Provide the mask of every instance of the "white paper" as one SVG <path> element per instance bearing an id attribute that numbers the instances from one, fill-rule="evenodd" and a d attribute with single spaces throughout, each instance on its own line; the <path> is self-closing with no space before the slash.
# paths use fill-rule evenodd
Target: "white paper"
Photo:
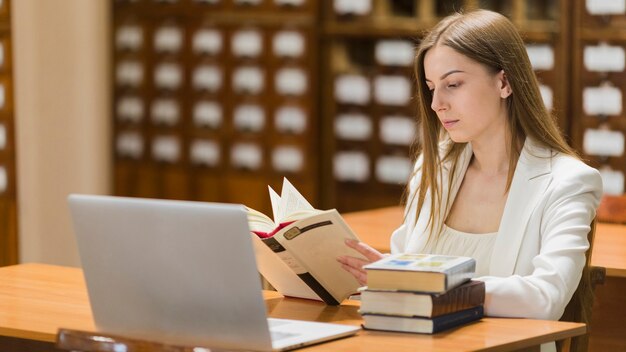
<path id="1" fill-rule="evenodd" d="M 119 121 L 126 121 L 130 122 L 137 123 L 141 121 L 144 115 L 144 107 L 141 98 L 126 96 L 119 99 L 117 103 L 117 113 Z"/>
<path id="2" fill-rule="evenodd" d="M 595 72 L 620 72 L 624 71 L 626 59 L 625 58 L 625 51 L 623 46 L 612 46 L 605 43 L 602 43 L 596 46 L 585 46 L 584 51 L 584 65 L 588 71 Z"/>
<path id="3" fill-rule="evenodd" d="M 250 143 L 237 143 L 232 147 L 231 152 L 231 161 L 233 166 L 240 168 L 244 168 L 252 170 L 258 169 L 262 164 L 262 153 L 261 149 L 258 145 Z"/>
<path id="4" fill-rule="evenodd" d="M 413 63 L 415 55 L 415 45 L 409 41 L 403 40 L 382 40 L 377 42 L 375 49 L 375 57 L 377 62 L 382 65 L 395 66 L 411 66 Z"/>
<path id="5" fill-rule="evenodd" d="M 175 125 L 179 121 L 180 117 L 180 110 L 177 101 L 170 99 L 157 99 L 152 102 L 151 109 L 151 113 L 152 121 L 158 124 L 164 124 L 170 126 Z"/>
<path id="6" fill-rule="evenodd" d="M 337 180 L 341 181 L 364 182 L 369 179 L 370 167 L 369 159 L 365 153 L 361 152 L 349 151 L 351 152 L 340 152 L 335 155 L 333 161 L 334 176 Z"/>
<path id="7" fill-rule="evenodd" d="M 275 222 L 278 217 L 279 217 L 280 213 L 280 197 L 273 188 L 271 188 L 268 184 L 268 188 L 270 199 L 272 210 L 273 218 Z"/>
<path id="8" fill-rule="evenodd" d="M 159 64 L 156 68 L 154 76 L 155 84 L 157 87 L 167 89 L 175 89 L 179 88 L 182 82 L 182 71 L 181 67 L 177 64 L 169 63 L 162 63 L 164 64 Z"/>
<path id="9" fill-rule="evenodd" d="M 139 133 L 135 132 L 128 131 L 126 132 L 121 132 L 117 135 L 116 142 L 116 150 L 118 155 L 124 157 L 129 157 L 139 159 L 143 153 L 143 138 Z"/>
<path id="10" fill-rule="evenodd" d="M 359 15 L 366 15 L 370 13 L 372 9 L 372 0 L 334 0 L 334 9 L 337 14 L 344 15 L 350 14 Z"/>
<path id="11" fill-rule="evenodd" d="M 366 76 L 349 74 L 345 74 L 337 77 L 334 83 L 334 94 L 337 101 L 341 103 L 363 105 L 369 103 L 370 99 L 370 83 Z"/>
<path id="12" fill-rule="evenodd" d="M 194 34 L 193 41 L 193 51 L 197 53 L 202 53 L 214 55 L 220 53 L 223 47 L 223 38 L 222 34 L 219 30 L 209 29 L 201 29 Z"/>
<path id="13" fill-rule="evenodd" d="M 152 142 L 152 156 L 154 160 L 168 162 L 172 163 L 178 161 L 180 154 L 180 145 L 179 141 L 177 137 L 169 136 L 160 136 L 155 138 Z"/>
<path id="14" fill-rule="evenodd" d="M 601 168 L 599 171 L 602 178 L 603 184 L 603 188 L 604 194 L 609 195 L 622 195 L 624 192 L 624 186 L 625 180 L 624 173 L 607 168 Z"/>
<path id="15" fill-rule="evenodd" d="M 8 187 L 8 175 L 5 167 L 4 166 L 0 166 L 0 193 L 5 193 Z"/>
<path id="16" fill-rule="evenodd" d="M 303 167 L 304 161 L 304 157 L 302 151 L 298 148 L 290 146 L 280 146 L 275 148 L 272 152 L 272 163 L 274 170 L 282 172 L 291 172 L 295 173 L 301 171 Z"/>
<path id="17" fill-rule="evenodd" d="M 374 90 L 375 100 L 380 104 L 398 106 L 403 106 L 408 104 L 411 98 L 411 83 L 405 76 L 377 76 L 374 80 Z"/>
<path id="18" fill-rule="evenodd" d="M 411 117 L 401 116 L 384 116 L 380 122 L 380 138 L 384 143 L 394 145 L 404 145 L 406 146 L 411 145 L 415 138 L 416 132 L 416 125 Z"/>
<path id="19" fill-rule="evenodd" d="M 116 82 L 121 85 L 127 85 L 135 87 L 141 84 L 143 80 L 143 66 L 139 62 L 133 61 L 121 61 L 117 64 L 116 71 Z"/>
<path id="20" fill-rule="evenodd" d="M 239 92 L 245 92 L 249 94 L 259 94 L 263 90 L 264 86 L 264 72 L 258 67 L 254 67 L 251 66 L 247 67 L 240 67 L 234 70 L 232 81 L 234 91 Z"/>
<path id="21" fill-rule="evenodd" d="M 410 161 L 407 157 L 395 156 L 382 156 L 376 162 L 376 168 L 375 173 L 377 178 L 380 182 L 394 184 L 406 184 L 410 175 L 412 166 Z"/>
<path id="22" fill-rule="evenodd" d="M 366 140 L 370 139 L 373 133 L 373 124 L 371 120 L 368 116 L 358 113 L 347 113 L 338 115 L 335 119 L 335 135 L 341 139 L 350 140 Z"/>
<path id="23" fill-rule="evenodd" d="M 191 143 L 190 158 L 192 163 L 198 165 L 215 166 L 219 164 L 220 158 L 220 146 L 215 141 L 203 140 L 196 140 Z"/>
<path id="24" fill-rule="evenodd" d="M 604 86 L 600 87 L 585 87 L 583 90 L 583 109 L 587 115 L 620 115 L 622 112 L 622 93 L 620 89 L 612 86 Z"/>
<path id="25" fill-rule="evenodd" d="M 232 52 L 235 56 L 242 57 L 256 57 L 260 55 L 262 50 L 262 36 L 260 32 L 256 30 L 241 30 L 233 34 L 231 41 Z"/>
<path id="26" fill-rule="evenodd" d="M 162 27 L 156 30 L 154 36 L 154 48 L 158 51 L 177 52 L 181 50 L 183 41 L 183 34 L 181 28 L 171 27 Z"/>
<path id="27" fill-rule="evenodd" d="M 292 95 L 296 96 L 304 94 L 306 91 L 308 83 L 306 74 L 303 70 L 295 68 L 284 68 L 278 70 L 276 74 L 275 81 L 275 88 L 277 93 L 283 95 Z"/>
<path id="28" fill-rule="evenodd" d="M 223 116 L 222 106 L 215 102 L 202 101 L 204 102 L 199 102 L 194 106 L 193 115 L 193 120 L 195 125 L 201 127 L 205 127 L 216 128 L 220 126 L 222 122 Z"/>
<path id="29" fill-rule="evenodd" d="M 626 14 L 626 0 L 586 0 L 585 3 L 587 12 L 592 15 L 622 15 Z"/>
<path id="30" fill-rule="evenodd" d="M 0 123 L 0 150 L 4 150 L 6 148 L 7 140 L 6 126 L 2 123 Z"/>
<path id="31" fill-rule="evenodd" d="M 274 219 L 275 223 L 280 223 L 287 216 L 298 211 L 307 210 L 314 210 L 314 208 L 285 177 L 283 181 L 280 198 L 279 212 L 278 217 Z"/>
<path id="32" fill-rule="evenodd" d="M 533 70 L 552 70 L 554 67 L 554 50 L 551 45 L 545 44 L 536 44 L 534 45 L 526 45 L 526 50 L 530 60 Z"/>
<path id="33" fill-rule="evenodd" d="M 284 57 L 295 58 L 300 57 L 304 54 L 305 46 L 305 41 L 304 37 L 300 32 L 284 30 L 279 32 L 274 35 L 273 40 L 273 51 L 274 55 L 280 57 Z"/>
<path id="34" fill-rule="evenodd" d="M 215 91 L 221 88 L 222 84 L 222 71 L 219 67 L 212 65 L 204 65 L 197 67 L 194 71 L 192 80 L 194 88 L 199 89 L 204 89 L 210 91 Z"/>
<path id="35" fill-rule="evenodd" d="M 619 131 L 604 130 L 596 129 L 586 129 L 584 133 L 583 142 L 583 150 L 588 155 L 593 155 L 611 157 L 618 157 L 624 154 L 624 134 Z"/>
<path id="36" fill-rule="evenodd" d="M 128 49 L 133 50 L 137 50 L 141 48 L 143 41 L 143 32 L 141 27 L 136 25 L 125 25 L 119 27 L 116 32 L 116 39 L 115 37 L 116 48 L 121 50 Z"/>
<path id="37" fill-rule="evenodd" d="M 540 93 L 546 109 L 551 110 L 553 109 L 553 93 L 552 89 L 548 86 L 541 84 L 539 86 Z"/>
<path id="38" fill-rule="evenodd" d="M 244 105 L 237 106 L 234 111 L 234 125 L 236 129 L 241 131 L 260 132 L 263 128 L 265 124 L 265 113 L 262 107 L 258 105 L 250 104 L 242 104 Z"/>
<path id="39" fill-rule="evenodd" d="M 278 109 L 275 114 L 275 124 L 277 131 L 284 133 L 290 133 L 299 134 L 305 131 L 307 123 L 306 118 L 306 114 L 304 110 L 299 107 L 293 106 L 283 106 Z"/>

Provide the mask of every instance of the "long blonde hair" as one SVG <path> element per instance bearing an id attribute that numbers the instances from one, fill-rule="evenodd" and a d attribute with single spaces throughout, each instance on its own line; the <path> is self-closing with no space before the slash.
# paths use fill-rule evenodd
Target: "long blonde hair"
<path id="1" fill-rule="evenodd" d="M 509 135 L 509 167 L 506 190 L 510 187 L 525 137 L 531 137 L 539 143 L 554 151 L 576 156 L 563 138 L 555 120 L 544 106 L 536 77 L 533 71 L 522 39 L 512 22 L 502 15 L 488 10 L 477 10 L 465 14 L 457 13 L 443 19 L 422 40 L 417 52 L 415 62 L 415 72 L 417 84 L 418 120 L 420 127 L 419 141 L 415 153 L 416 159 L 421 157 L 421 168 L 413 172 L 421 172 L 422 176 L 415 194 L 410 195 L 408 185 L 405 195 L 409 202 L 417 201 L 416 221 L 419 216 L 426 199 L 427 190 L 431 189 L 430 204 L 431 210 L 428 223 L 434 229 L 436 224 L 439 229 L 434 233 L 440 233 L 444 220 L 441 215 L 446 216 L 450 206 L 448 198 L 446 209 L 442 209 L 442 187 L 451 188 L 454 181 L 451 176 L 447 185 L 442 184 L 442 167 L 444 163 L 451 163 L 451 175 L 455 174 L 459 158 L 467 143 L 451 143 L 440 156 L 439 144 L 447 135 L 436 114 L 431 108 L 432 94 L 425 83 L 424 59 L 426 52 L 437 45 L 444 45 L 473 60 L 484 65 L 493 74 L 504 71 L 513 92 L 507 99 Z"/>

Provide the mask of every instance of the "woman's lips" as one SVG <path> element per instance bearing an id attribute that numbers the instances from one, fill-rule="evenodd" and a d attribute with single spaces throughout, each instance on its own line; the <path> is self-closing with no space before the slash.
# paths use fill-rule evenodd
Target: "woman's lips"
<path id="1" fill-rule="evenodd" d="M 446 120 L 442 121 L 444 128 L 448 129 L 454 126 L 459 120 Z"/>

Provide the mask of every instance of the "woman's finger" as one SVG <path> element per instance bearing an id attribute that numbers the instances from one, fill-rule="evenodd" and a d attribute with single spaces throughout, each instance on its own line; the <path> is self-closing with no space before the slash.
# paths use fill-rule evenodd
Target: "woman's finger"
<path id="1" fill-rule="evenodd" d="M 375 249 L 365 243 L 350 239 L 347 239 L 345 242 L 347 246 L 354 249 L 363 255 L 372 262 L 383 258 L 385 256 Z"/>

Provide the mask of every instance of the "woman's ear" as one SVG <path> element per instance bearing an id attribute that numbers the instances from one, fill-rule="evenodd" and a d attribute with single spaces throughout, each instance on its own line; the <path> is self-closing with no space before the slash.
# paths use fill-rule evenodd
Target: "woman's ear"
<path id="1" fill-rule="evenodd" d="M 503 69 L 498 74 L 498 79 L 500 83 L 500 95 L 502 99 L 506 99 L 507 98 L 512 94 L 512 90 L 507 78 L 507 76 Z"/>

